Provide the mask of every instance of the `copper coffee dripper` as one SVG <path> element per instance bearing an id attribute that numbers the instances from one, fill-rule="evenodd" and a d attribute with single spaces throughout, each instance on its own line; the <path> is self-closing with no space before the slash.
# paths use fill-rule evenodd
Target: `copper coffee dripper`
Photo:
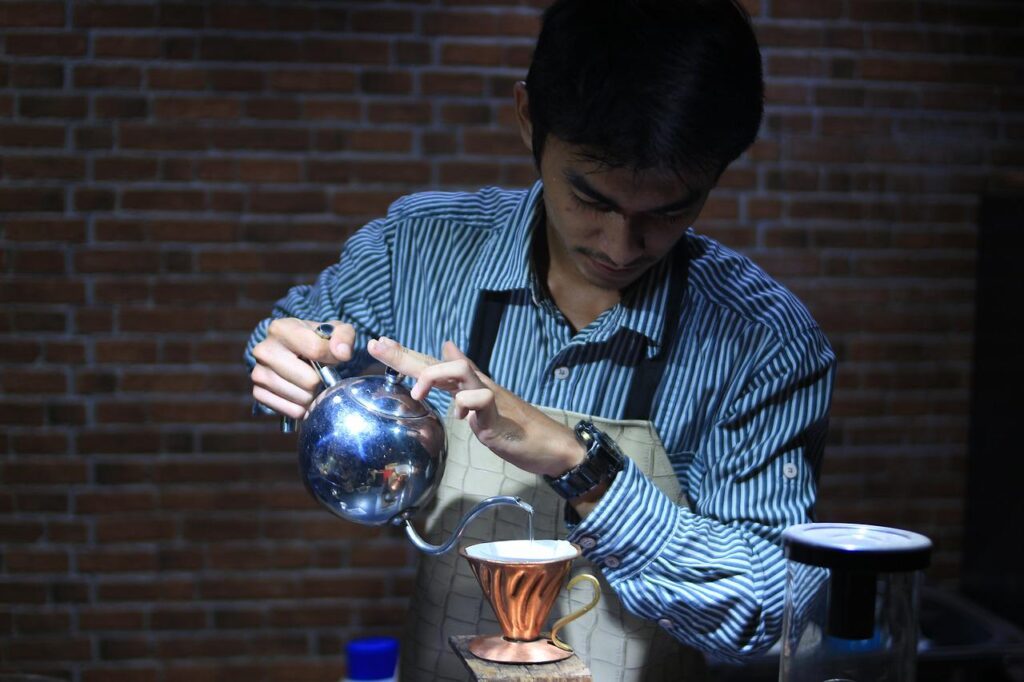
<path id="1" fill-rule="evenodd" d="M 573 562 L 581 553 L 579 546 L 564 541 L 546 540 L 534 541 L 524 540 L 484 543 L 459 550 L 468 561 L 497 617 L 503 634 L 479 636 L 470 641 L 468 649 L 480 659 L 504 663 L 539 663 L 563 660 L 572 655 L 573 649 L 557 638 L 557 633 L 565 625 L 586 613 L 598 603 L 600 596 L 600 585 L 594 576 L 587 574 L 578 575 L 569 582 L 567 590 L 584 581 L 591 583 L 594 593 L 591 603 L 555 622 L 549 635 L 542 635 L 541 631 Z"/>

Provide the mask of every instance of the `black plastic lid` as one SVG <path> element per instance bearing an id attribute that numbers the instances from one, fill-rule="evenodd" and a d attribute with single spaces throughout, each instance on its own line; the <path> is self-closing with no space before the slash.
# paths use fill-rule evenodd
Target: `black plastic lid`
<path id="1" fill-rule="evenodd" d="M 787 559 L 804 564 L 833 569 L 844 569 L 878 573 L 915 571 L 926 568 L 930 562 L 932 543 L 926 536 L 909 531 L 872 525 L 835 523 L 812 523 L 792 526 L 783 531 L 782 539 L 784 552 Z"/>

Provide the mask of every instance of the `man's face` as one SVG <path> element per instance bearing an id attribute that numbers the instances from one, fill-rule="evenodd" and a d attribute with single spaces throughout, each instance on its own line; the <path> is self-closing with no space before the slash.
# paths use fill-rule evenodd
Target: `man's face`
<path id="1" fill-rule="evenodd" d="M 622 290 L 640 278 L 645 271 L 668 253 L 698 216 L 714 183 L 714 179 L 684 180 L 673 172 L 656 170 L 638 171 L 628 168 L 610 168 L 582 155 L 580 149 L 549 135 L 543 149 L 540 172 L 543 179 L 548 241 L 552 267 L 566 267 L 566 275 L 574 279 L 580 277 L 591 285 L 608 290 Z"/>

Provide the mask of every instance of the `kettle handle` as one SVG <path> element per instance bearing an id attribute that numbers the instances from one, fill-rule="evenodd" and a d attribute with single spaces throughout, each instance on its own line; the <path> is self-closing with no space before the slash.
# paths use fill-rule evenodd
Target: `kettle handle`
<path id="1" fill-rule="evenodd" d="M 406 535 L 415 547 L 426 554 L 435 555 L 443 554 L 450 550 L 455 545 L 462 535 L 467 525 L 477 516 L 489 507 L 501 505 L 510 505 L 519 507 L 532 515 L 533 507 L 521 498 L 514 496 L 494 496 L 485 499 L 472 508 L 462 519 L 451 537 L 444 543 L 440 545 L 430 544 L 420 537 L 413 527 L 409 519 L 405 517 L 398 521 L 398 525 L 404 525 Z"/>
<path id="2" fill-rule="evenodd" d="M 333 367 L 308 359 L 309 364 L 316 370 L 325 389 L 329 388 L 338 383 L 340 379 Z M 284 433 L 293 433 L 296 429 L 297 419 L 285 415 L 281 415 L 280 431 Z M 334 330 L 334 326 L 328 323 L 321 323 L 312 330 L 322 339 L 329 340 Z M 253 416 L 278 414 L 272 409 L 254 400 L 252 411 Z"/>

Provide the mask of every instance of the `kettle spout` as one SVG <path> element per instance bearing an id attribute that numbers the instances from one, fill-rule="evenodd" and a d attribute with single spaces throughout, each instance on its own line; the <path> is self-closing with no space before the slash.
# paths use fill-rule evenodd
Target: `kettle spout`
<path id="1" fill-rule="evenodd" d="M 505 505 L 517 506 L 531 515 L 533 514 L 533 507 L 520 498 L 513 496 L 494 496 L 483 500 L 471 509 L 460 522 L 456 528 L 451 538 L 441 545 L 433 545 L 422 539 L 415 530 L 407 517 L 400 522 L 405 528 L 407 536 L 415 547 L 426 554 L 435 555 L 446 553 L 455 546 L 470 522 L 481 513 L 492 506 Z"/>

